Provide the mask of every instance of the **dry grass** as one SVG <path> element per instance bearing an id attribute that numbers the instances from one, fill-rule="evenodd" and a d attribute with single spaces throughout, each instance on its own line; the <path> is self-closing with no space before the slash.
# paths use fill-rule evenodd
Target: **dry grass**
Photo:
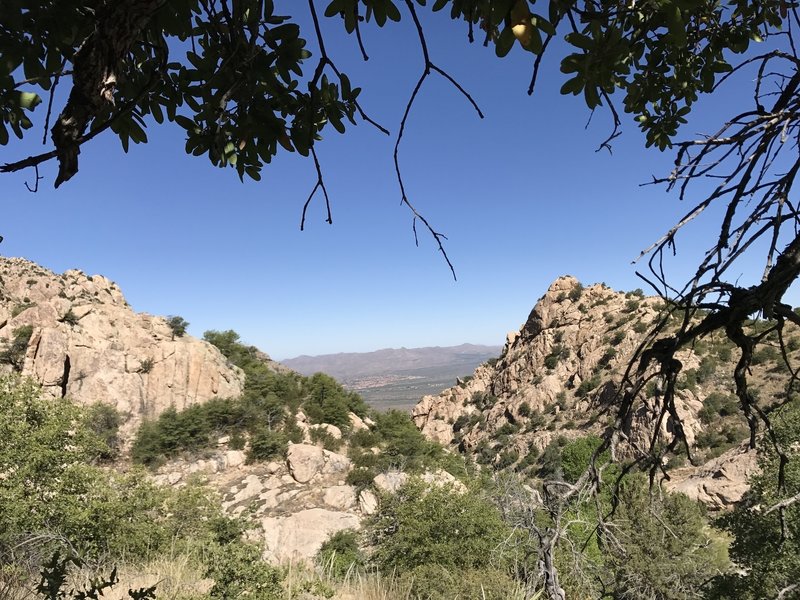
<path id="1" fill-rule="evenodd" d="M 383 575 L 375 571 L 352 570 L 343 581 L 335 581 L 328 572 L 311 568 L 303 564 L 284 565 L 284 585 L 287 600 L 418 600 L 411 592 L 411 583 L 408 578 L 401 578 L 393 574 Z M 127 600 L 129 589 L 149 588 L 155 584 L 157 600 L 204 600 L 214 581 L 203 577 L 203 568 L 194 557 L 184 554 L 158 558 L 144 563 L 121 563 L 116 570 L 120 581 L 103 595 L 104 600 Z M 33 593 L 38 580 L 38 574 L 25 576 L 18 572 L 8 577 L 3 577 L 4 573 L 0 571 L 0 600 L 33 600 L 39 597 Z M 82 587 L 90 577 L 107 576 L 114 566 L 106 566 L 75 572 L 70 582 L 72 586 Z M 525 596 L 522 589 L 507 600 L 523 600 Z M 482 600 L 472 598 L 460 600 Z"/>

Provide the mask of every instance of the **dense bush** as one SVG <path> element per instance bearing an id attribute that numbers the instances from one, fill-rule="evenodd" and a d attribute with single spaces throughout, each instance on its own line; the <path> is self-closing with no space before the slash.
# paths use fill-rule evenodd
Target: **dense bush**
<path id="1" fill-rule="evenodd" d="M 394 569 L 400 573 L 410 571 L 418 567 L 437 565 L 451 570 L 464 569 L 482 569 L 507 566 L 508 558 L 503 551 L 503 543 L 511 534 L 511 530 L 503 521 L 497 509 L 474 491 L 459 492 L 448 486 L 430 486 L 418 480 L 412 480 L 393 495 L 382 497 L 379 512 L 371 518 L 367 525 L 367 534 L 374 549 L 371 560 L 386 573 Z"/>
<path id="2" fill-rule="evenodd" d="M 303 403 L 303 410 L 313 423 L 327 423 L 335 425 L 343 430 L 349 430 L 351 425 L 348 414 L 352 412 L 360 416 L 366 416 L 368 409 L 362 398 L 357 393 L 345 391 L 338 382 L 329 376 L 322 373 L 316 373 L 310 379 L 307 385 L 309 392 L 308 396 Z"/>
<path id="3" fill-rule="evenodd" d="M 168 549 L 216 544 L 217 528 L 224 519 L 215 496 L 210 491 L 196 485 L 187 485 L 177 491 L 157 486 L 138 470 L 123 473 L 91 466 L 109 448 L 90 427 L 86 411 L 63 399 L 42 398 L 39 387 L 12 377 L 0 378 L 0 474 L 0 507 L 0 564 L 15 561 L 20 550 L 32 551 L 31 540 L 43 540 L 45 546 L 63 542 L 85 557 L 124 556 L 132 560 L 147 558 Z"/>
<path id="4" fill-rule="evenodd" d="M 33 332 L 33 327 L 30 325 L 26 325 L 15 328 L 12 334 L 12 339 L 6 342 L 6 347 L 0 353 L 0 363 L 11 365 L 15 371 L 21 372 L 23 367 L 24 359 L 28 344 Z"/>
<path id="5" fill-rule="evenodd" d="M 739 410 L 738 405 L 738 399 L 735 395 L 718 392 L 711 392 L 703 401 L 703 408 L 698 412 L 698 416 L 703 423 L 708 424 L 714 422 L 717 418 L 729 416 L 737 414 Z"/>
<path id="6" fill-rule="evenodd" d="M 603 441 L 597 436 L 591 435 L 584 437 L 578 438 L 568 443 L 561 448 L 560 452 L 561 454 L 560 465 L 564 480 L 573 483 L 581 476 L 588 467 L 595 452 Z M 610 455 L 607 451 L 598 457 L 598 464 L 603 464 L 609 460 Z"/>
<path id="7" fill-rule="evenodd" d="M 241 446 L 246 438 L 250 440 L 248 461 L 267 460 L 285 454 L 287 442 L 302 442 L 302 433 L 295 424 L 295 413 L 302 408 L 312 423 L 332 423 L 347 433 L 350 427 L 349 412 L 366 417 L 367 406 L 357 394 L 344 390 L 334 379 L 320 373 L 308 379 L 292 372 L 276 372 L 257 349 L 240 343 L 238 334 L 232 331 L 207 331 L 204 338 L 216 346 L 233 363 L 245 371 L 245 385 L 242 397 L 234 399 L 213 399 L 205 403 L 192 406 L 179 412 L 171 408 L 162 413 L 157 419 L 143 423 L 138 432 L 132 448 L 132 459 L 151 466 L 183 452 L 195 452 L 216 446 L 217 437 L 228 434 Z M 331 440 L 324 440 L 330 448 L 334 445 Z"/>
<path id="8" fill-rule="evenodd" d="M 243 598 L 252 598 L 256 600 L 283 600 L 285 596 L 282 584 L 282 576 L 279 570 L 262 560 L 260 549 L 254 545 L 242 543 L 233 543 L 219 549 L 209 558 L 206 576 L 213 579 L 214 583 L 208 595 L 214 599 L 227 600 Z"/>
<path id="9" fill-rule="evenodd" d="M 167 323 L 172 333 L 173 339 L 176 337 L 183 337 L 186 333 L 189 324 L 182 316 L 172 315 L 167 318 Z"/>
<path id="10" fill-rule="evenodd" d="M 362 569 L 365 563 L 365 559 L 358 542 L 359 534 L 353 530 L 341 530 L 331 535 L 322 545 L 316 556 L 316 562 L 324 571 L 335 579 L 342 580 L 350 573 Z"/>
<path id="11" fill-rule="evenodd" d="M 785 467 L 782 489 L 777 486 L 781 460 L 767 436 L 762 437 L 757 448 L 760 471 L 750 479 L 750 490 L 731 513 L 722 517 L 720 523 L 733 537 L 730 553 L 738 568 L 730 574 L 720 576 L 715 580 L 711 597 L 717 599 L 735 598 L 745 600 L 754 600 L 764 598 L 797 598 L 798 589 L 794 587 L 800 580 L 800 502 L 795 501 L 800 491 L 800 405 L 795 401 L 770 416 L 777 442 L 787 453 L 789 460 Z M 774 508 L 781 502 L 787 503 L 783 512 Z"/>

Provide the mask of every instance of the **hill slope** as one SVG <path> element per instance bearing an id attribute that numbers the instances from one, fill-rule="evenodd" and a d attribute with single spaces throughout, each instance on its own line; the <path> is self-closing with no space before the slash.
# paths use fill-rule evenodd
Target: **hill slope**
<path id="1" fill-rule="evenodd" d="M 542 456 L 568 440 L 602 434 L 617 412 L 615 391 L 633 353 L 664 308 L 658 298 L 647 298 L 640 292 L 620 293 L 600 284 L 584 288 L 574 277 L 563 277 L 556 280 L 537 303 L 521 330 L 510 335 L 497 363 L 478 366 L 472 377 L 436 395 L 424 397 L 413 410 L 414 421 L 427 437 L 460 450 L 493 469 L 511 468 L 534 476 L 542 467 Z M 738 446 L 748 436 L 746 423 L 733 393 L 732 371 L 737 357 L 730 342 L 711 336 L 678 356 L 683 365 L 678 381 L 677 410 L 683 422 L 686 439 L 698 464 L 720 458 L 704 470 L 687 468 L 673 471 L 673 486 L 692 478 L 680 490 L 718 506 L 738 500 L 745 489 L 744 480 L 755 467 L 753 453 L 739 451 Z M 752 369 L 751 386 L 759 391 L 759 402 L 766 406 L 784 396 L 787 373 L 780 362 L 776 339 L 768 339 Z M 622 432 L 630 444 L 648 445 L 653 423 L 660 417 L 659 387 L 654 379 L 645 391 L 647 398 Z M 795 326 L 787 326 L 784 334 L 791 356 L 800 349 L 800 337 Z M 671 431 L 673 421 L 668 416 L 662 420 L 661 434 Z M 677 466 L 684 460 L 679 454 L 667 458 Z"/>

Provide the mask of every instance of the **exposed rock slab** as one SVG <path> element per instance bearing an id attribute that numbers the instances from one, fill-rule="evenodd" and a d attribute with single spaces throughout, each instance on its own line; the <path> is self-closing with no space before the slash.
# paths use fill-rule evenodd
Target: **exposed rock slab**
<path id="1" fill-rule="evenodd" d="M 755 451 L 749 449 L 744 444 L 727 452 L 699 467 L 679 469 L 671 473 L 671 480 L 665 486 L 671 491 L 677 491 L 703 503 L 713 509 L 725 509 L 740 501 L 749 488 L 748 479 L 759 471 Z"/>
<path id="2" fill-rule="evenodd" d="M 285 517 L 269 517 L 262 519 L 261 526 L 264 532 L 265 549 L 264 558 L 273 562 L 284 563 L 305 559 L 314 556 L 331 534 L 341 530 L 358 528 L 361 520 L 355 514 L 328 510 L 320 507 L 294 513 Z"/>
<path id="3" fill-rule="evenodd" d="M 108 403 L 126 416 L 122 436 L 127 439 L 144 418 L 153 418 L 172 405 L 179 410 L 217 396 L 233 397 L 241 394 L 244 382 L 242 371 L 231 365 L 214 346 L 187 335 L 175 337 L 164 318 L 132 311 L 116 283 L 100 275 L 89 276 L 79 270 L 70 270 L 59 276 L 23 258 L 0 258 L 0 340 L 10 343 L 17 328 L 30 325 L 33 329 L 20 369 L 23 375 L 32 377 L 43 385 L 46 392 L 54 396 L 67 396 L 84 405 L 100 402 Z M 12 370 L 12 365 L 3 365 L 4 370 Z"/>

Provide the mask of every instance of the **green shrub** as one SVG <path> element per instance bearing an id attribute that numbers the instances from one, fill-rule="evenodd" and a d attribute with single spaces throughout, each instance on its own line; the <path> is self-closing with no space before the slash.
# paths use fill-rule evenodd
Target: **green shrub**
<path id="1" fill-rule="evenodd" d="M 770 345 L 765 345 L 753 353 L 751 364 L 756 365 L 776 361 L 780 356 L 778 349 Z"/>
<path id="2" fill-rule="evenodd" d="M 12 339 L 0 353 L 0 363 L 11 365 L 14 370 L 18 372 L 22 371 L 25 356 L 29 342 L 33 332 L 33 325 L 24 325 L 13 330 L 12 335 Z"/>
<path id="3" fill-rule="evenodd" d="M 608 366 L 611 360 L 615 358 L 617 354 L 616 348 L 610 348 L 606 350 L 606 351 L 600 359 L 597 366 L 599 368 L 603 368 Z"/>
<path id="4" fill-rule="evenodd" d="M 539 465 L 538 476 L 543 479 L 562 479 L 563 475 L 561 449 L 569 442 L 565 437 L 560 436 L 549 443 L 539 459 Z"/>
<path id="5" fill-rule="evenodd" d="M 470 421 L 470 415 L 462 414 L 457 418 L 453 424 L 453 432 L 457 432 L 461 431 L 464 427 L 468 425 Z"/>
<path id="6" fill-rule="evenodd" d="M 122 416 L 113 406 L 99 402 L 86 408 L 87 420 L 87 425 L 97 438 L 106 446 L 107 450 L 102 452 L 101 458 L 106 460 L 113 459 L 117 455 L 119 448 L 119 441 L 118 436 L 119 428 L 122 423 Z"/>
<path id="7" fill-rule="evenodd" d="M 141 471 L 135 469 L 122 473 L 90 465 L 109 448 L 93 429 L 88 413 L 64 399 L 42 398 L 39 387 L 11 378 L 0 378 L 0 471 L 4 476 L 0 482 L 0 556 L 27 551 L 30 539 L 46 540 L 41 552 L 64 542 L 82 556 L 94 559 L 105 556 L 125 556 L 132 560 L 145 560 L 168 549 L 176 550 L 193 544 L 204 545 L 215 543 L 215 536 L 210 526 L 224 518 L 215 496 L 207 490 L 196 485 L 188 485 L 178 490 L 157 486 Z"/>
<path id="8" fill-rule="evenodd" d="M 797 456 L 800 445 L 800 404 L 795 400 L 770 415 L 776 439 L 783 449 L 793 448 L 789 461 L 782 467 L 781 460 L 767 435 L 759 439 L 757 449 L 759 470 L 751 476 L 748 482 L 750 489 L 730 513 L 722 516 L 718 522 L 733 538 L 730 548 L 731 556 L 739 568 L 718 576 L 713 583 L 709 598 L 720 599 L 734 598 L 745 600 L 759 600 L 763 598 L 779 598 L 783 590 L 800 582 L 800 502 L 791 502 L 800 492 L 800 461 Z M 783 489 L 777 486 L 780 468 L 783 468 Z M 783 594 L 786 599 L 797 597 L 796 589 Z M 782 502 L 786 503 L 783 513 L 772 508 Z"/>
<path id="9" fill-rule="evenodd" d="M 316 444 L 321 444 L 324 449 L 335 452 L 339 450 L 343 442 L 340 438 L 338 439 L 328 431 L 322 428 L 311 428 L 309 432 L 309 436 L 312 442 Z"/>
<path id="10" fill-rule="evenodd" d="M 584 289 L 582 283 L 576 283 L 571 289 L 568 295 L 569 299 L 574 302 L 578 301 L 582 295 Z"/>
<path id="11" fill-rule="evenodd" d="M 519 451 L 515 449 L 510 449 L 500 453 L 498 461 L 495 463 L 495 467 L 498 471 L 506 468 L 514 464 L 519 458 Z"/>
<path id="12" fill-rule="evenodd" d="M 581 476 L 588 467 L 594 453 L 600 445 L 602 441 L 599 437 L 593 435 L 576 439 L 568 443 L 561 448 L 561 453 L 560 465 L 563 478 L 567 481 L 573 483 Z M 610 453 L 607 451 L 599 457 L 599 464 L 606 462 L 610 459 Z"/>
<path id="13" fill-rule="evenodd" d="M 383 497 L 378 512 L 367 523 L 367 533 L 374 551 L 370 559 L 385 572 L 395 569 L 402 573 L 424 565 L 436 565 L 450 569 L 479 569 L 506 565 L 508 558 L 501 550 L 503 541 L 512 533 L 493 505 L 473 491 L 460 493 L 447 486 L 429 486 L 418 480 L 412 480 L 395 494 Z"/>
<path id="14" fill-rule="evenodd" d="M 610 341 L 611 345 L 615 346 L 621 343 L 626 337 L 626 332 L 622 329 L 618 329 L 614 334 Z"/>
<path id="15" fill-rule="evenodd" d="M 531 446 L 528 450 L 527 454 L 523 458 L 515 467 L 515 471 L 522 472 L 530 467 L 535 464 L 539 455 L 538 451 L 535 447 Z"/>
<path id="16" fill-rule="evenodd" d="M 331 535 L 322 545 L 316 556 L 316 562 L 327 573 L 335 579 L 342 580 L 351 572 L 361 570 L 366 562 L 358 544 L 358 532 L 349 529 L 339 531 Z"/>
<path id="17" fill-rule="evenodd" d="M 79 322 L 79 318 L 74 312 L 71 307 L 70 307 L 63 316 L 61 316 L 57 321 L 73 326 L 77 325 Z"/>
<path id="18" fill-rule="evenodd" d="M 285 595 L 282 585 L 282 577 L 278 569 L 262 560 L 259 548 L 253 545 L 242 543 L 235 543 L 227 545 L 216 551 L 209 561 L 206 576 L 214 580 L 214 584 L 209 593 L 210 598 L 225 600 L 244 598 L 253 598 L 253 600 L 283 600 Z"/>
<path id="19" fill-rule="evenodd" d="M 364 466 L 351 469 L 346 476 L 345 481 L 347 484 L 353 486 L 359 490 L 365 489 L 371 485 L 374 478 L 377 474 L 377 472 L 365 466 Z"/>
<path id="20" fill-rule="evenodd" d="M 724 417 L 737 414 L 739 410 L 738 405 L 738 399 L 735 395 L 718 392 L 711 392 L 703 401 L 703 408 L 698 412 L 698 416 L 703 423 L 708 424 L 713 422 L 719 417 Z"/>
<path id="21" fill-rule="evenodd" d="M 288 439 L 285 433 L 278 431 L 264 428 L 257 431 L 251 437 L 246 459 L 248 463 L 271 460 L 279 458 L 285 457 L 288 450 Z"/>
<path id="22" fill-rule="evenodd" d="M 308 383 L 309 394 L 302 406 L 312 423 L 327 423 L 335 425 L 343 431 L 348 431 L 351 427 L 349 412 L 366 414 L 366 406 L 359 395 L 345 390 L 341 385 L 328 375 L 318 373 L 313 375 Z"/>
<path id="23" fill-rule="evenodd" d="M 522 402 L 518 408 L 518 414 L 522 417 L 529 417 L 531 414 L 531 408 L 529 402 Z"/>
<path id="24" fill-rule="evenodd" d="M 625 312 L 631 312 L 636 311 L 639 307 L 640 301 L 637 299 L 629 299 L 626 303 L 624 309 Z"/>
<path id="25" fill-rule="evenodd" d="M 718 366 L 718 360 L 711 355 L 707 355 L 702 358 L 698 368 L 696 378 L 698 383 L 706 382 L 715 372 Z"/>
<path id="26" fill-rule="evenodd" d="M 599 373 L 595 373 L 588 379 L 584 379 L 580 384 L 575 392 L 575 396 L 582 398 L 588 395 L 589 392 L 597 387 L 601 383 L 601 378 Z"/>
<path id="27" fill-rule="evenodd" d="M 544 358 L 544 366 L 551 370 L 557 366 L 561 360 L 569 357 L 570 353 L 569 348 L 560 344 L 556 344 L 551 348 L 551 352 Z"/>

